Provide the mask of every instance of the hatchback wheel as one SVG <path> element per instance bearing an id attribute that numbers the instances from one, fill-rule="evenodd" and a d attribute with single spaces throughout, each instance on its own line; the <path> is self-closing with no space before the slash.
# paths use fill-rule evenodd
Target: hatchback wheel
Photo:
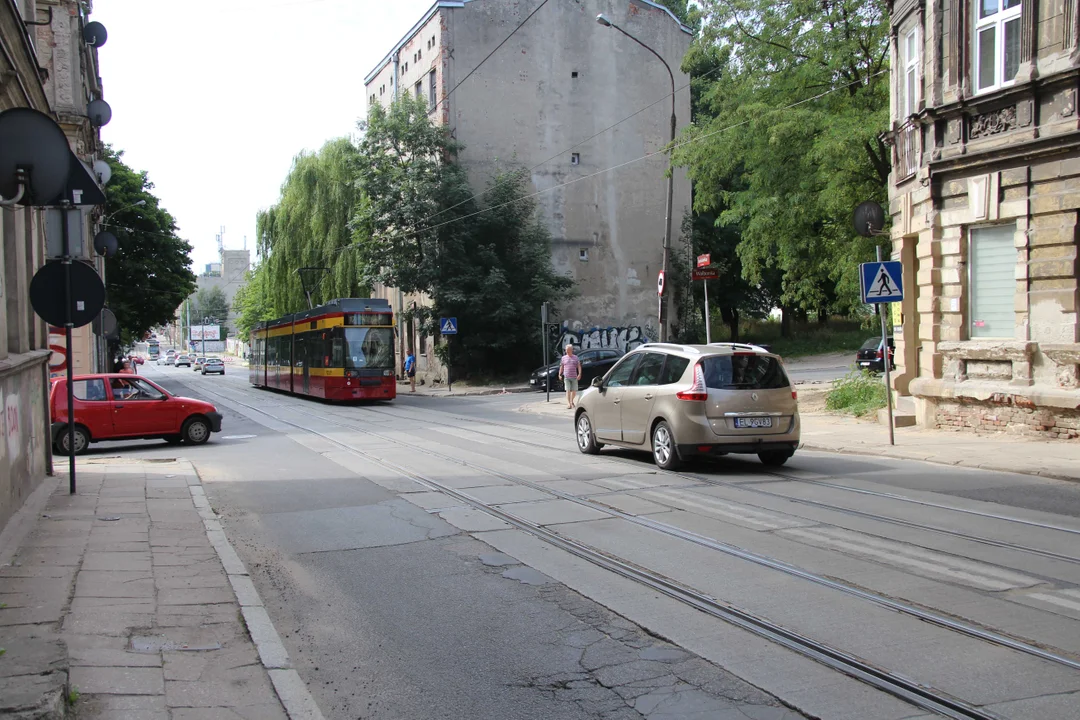
<path id="1" fill-rule="evenodd" d="M 83 427 L 77 426 L 74 428 L 75 454 L 79 455 L 85 452 L 90 443 L 89 433 Z M 58 437 L 56 444 L 56 449 L 60 455 L 70 455 L 70 437 L 69 432 L 66 427 Z"/>
<path id="2" fill-rule="evenodd" d="M 211 432 L 208 422 L 204 419 L 196 417 L 188 419 L 185 423 L 182 429 L 182 436 L 185 442 L 194 445 L 203 444 L 209 439 Z"/>
<path id="3" fill-rule="evenodd" d="M 593 455 L 598 454 L 603 445 L 597 443 L 589 417 L 585 411 L 579 414 L 575 424 L 577 441 L 579 449 L 582 453 Z"/>
<path id="4" fill-rule="evenodd" d="M 660 421 L 653 430 L 652 441 L 652 448 L 655 464 L 665 470 L 675 470 L 682 466 L 682 461 L 678 454 L 675 439 L 666 421 Z"/>
<path id="5" fill-rule="evenodd" d="M 764 465 L 772 467 L 779 467 L 785 464 L 789 458 L 793 457 L 793 452 L 783 451 L 771 451 L 758 454 L 760 460 Z"/>

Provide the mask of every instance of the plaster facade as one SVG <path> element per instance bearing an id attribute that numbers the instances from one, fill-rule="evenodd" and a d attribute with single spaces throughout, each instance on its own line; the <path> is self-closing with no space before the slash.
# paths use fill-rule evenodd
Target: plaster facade
<path id="1" fill-rule="evenodd" d="M 893 258 L 903 261 L 906 293 L 898 326 L 896 392 L 914 397 L 920 424 L 979 431 L 1012 432 L 1062 438 L 1080 437 L 1080 323 L 1078 317 L 1077 213 L 1080 209 L 1080 121 L 1076 106 L 1080 80 L 1080 19 L 1076 0 L 1034 0 L 999 4 L 989 13 L 973 0 L 944 0 L 935 4 L 906 0 L 893 6 L 893 117 L 894 164 L 890 190 Z M 995 49 L 993 32 L 1003 43 Z"/>
<path id="2" fill-rule="evenodd" d="M 689 78 L 678 69 L 693 37 L 666 8 L 645 0 L 578 0 L 548 4 L 537 12 L 474 75 L 464 78 L 539 5 L 540 0 L 510 3 L 502 0 L 437 1 L 364 80 L 368 102 L 390 104 L 399 92 L 418 93 L 430 101 L 433 119 L 448 126 L 453 137 L 465 147 L 460 156 L 475 191 L 483 191 L 496 173 L 516 167 L 529 167 L 540 212 L 551 233 L 554 269 L 575 278 L 578 295 L 557 312 L 565 330 L 578 333 L 593 328 L 640 328 L 655 340 L 658 331 L 656 281 L 661 266 L 668 160 L 663 152 L 670 134 L 671 80 L 659 60 L 615 29 L 597 25 L 596 16 L 601 13 L 664 57 L 674 74 L 677 128 L 684 128 L 690 117 Z M 671 234 L 677 239 L 682 218 L 690 203 L 690 185 L 683 170 L 675 169 Z M 377 288 L 376 293 L 390 300 L 396 312 L 424 298 L 401 297 L 391 288 Z M 433 358 L 429 351 L 419 356 L 421 373 Z"/>

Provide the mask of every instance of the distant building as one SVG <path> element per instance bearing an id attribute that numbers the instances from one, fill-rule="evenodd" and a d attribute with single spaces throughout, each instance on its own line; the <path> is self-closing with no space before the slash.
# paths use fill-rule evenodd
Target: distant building
<path id="1" fill-rule="evenodd" d="M 221 249 L 221 262 L 207 264 L 205 273 L 197 277 L 197 289 L 216 287 L 221 288 L 225 295 L 229 309 L 228 317 L 220 319 L 227 327 L 226 332 L 235 332 L 236 322 L 238 315 L 233 309 L 233 301 L 238 290 L 244 285 L 245 275 L 250 268 L 250 253 L 248 249 L 234 250 Z M 202 318 L 191 318 L 193 324 L 198 324 Z"/>
<path id="2" fill-rule="evenodd" d="M 1077 101 L 1080 60 L 1080 9 L 1076 0 L 945 0 L 937 4 L 905 0 L 891 3 L 894 161 L 890 187 L 893 257 L 903 262 L 906 296 L 898 315 L 895 388 L 901 397 L 911 395 L 921 425 L 980 431 L 1007 431 L 1061 438 L 1080 436 L 1080 323 L 1078 319 L 1078 211 L 1080 207 L 1080 136 Z"/>
<path id="3" fill-rule="evenodd" d="M 500 50 L 450 96 L 446 95 L 539 5 L 540 0 L 509 3 L 502 0 L 444 0 L 435 3 L 364 79 L 369 106 L 390 103 L 404 91 L 428 100 L 434 121 L 448 126 L 453 137 L 465 147 L 460 157 L 475 191 L 482 191 L 497 171 L 512 166 L 536 167 L 530 178 L 536 190 L 549 190 L 536 198 L 553 239 L 553 266 L 576 279 L 579 296 L 559 310 L 569 332 L 581 333 L 595 328 L 616 329 L 603 337 L 628 337 L 628 331 L 656 340 L 658 328 L 656 282 L 661 265 L 664 230 L 667 158 L 662 152 L 640 161 L 668 144 L 671 80 L 658 59 L 616 30 L 599 26 L 595 19 L 600 12 L 663 56 L 673 71 L 677 89 L 689 83 L 678 67 L 693 37 L 664 6 L 645 0 L 584 0 L 548 4 L 527 21 Z M 690 204 L 690 186 L 684 172 L 676 169 L 672 226 L 675 245 L 683 215 Z M 417 348 L 420 371 L 435 363 L 429 342 L 403 327 L 401 345 Z M 399 312 L 423 297 L 404 297 L 391 287 L 375 289 Z M 676 92 L 678 125 L 683 128 L 690 120 L 690 90 Z M 644 109 L 641 113 L 578 148 L 572 146 Z M 623 168 L 606 172 L 621 163 L 632 163 Z"/>
<path id="4" fill-rule="evenodd" d="M 223 267 L 222 263 L 218 262 L 219 263 L 209 263 L 205 265 L 205 270 L 204 275 L 209 276 L 221 276 L 223 271 Z"/>

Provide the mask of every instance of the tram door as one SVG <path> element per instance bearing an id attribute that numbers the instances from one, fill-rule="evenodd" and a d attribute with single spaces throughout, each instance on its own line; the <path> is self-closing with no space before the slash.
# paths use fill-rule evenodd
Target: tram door
<path id="1" fill-rule="evenodd" d="M 306 339 L 304 335 L 297 335 L 295 342 L 295 351 L 296 363 L 299 367 L 301 376 L 299 380 L 302 390 L 299 390 L 304 394 L 310 394 L 310 373 L 308 360 L 307 343 Z"/>

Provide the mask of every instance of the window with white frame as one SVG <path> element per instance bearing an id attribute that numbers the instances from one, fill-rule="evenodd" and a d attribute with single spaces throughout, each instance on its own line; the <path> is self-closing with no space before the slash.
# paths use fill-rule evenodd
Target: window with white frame
<path id="1" fill-rule="evenodd" d="M 920 56 L 918 40 L 919 36 L 918 27 L 914 27 L 904 36 L 903 47 L 903 66 L 904 70 L 903 87 L 903 100 L 902 113 L 905 118 L 917 112 L 919 97 L 919 68 Z"/>
<path id="2" fill-rule="evenodd" d="M 972 61 L 975 92 L 985 92 L 1011 84 L 1019 69 L 1022 25 L 1021 14 L 1021 0 L 976 0 Z"/>
<path id="3" fill-rule="evenodd" d="M 1004 225 L 970 229 L 969 234 L 970 241 L 968 269 L 969 291 L 969 337 L 973 339 L 980 338 L 1011 338 L 1015 336 L 1015 305 L 1017 255 L 1014 242 L 1015 225 Z"/>

